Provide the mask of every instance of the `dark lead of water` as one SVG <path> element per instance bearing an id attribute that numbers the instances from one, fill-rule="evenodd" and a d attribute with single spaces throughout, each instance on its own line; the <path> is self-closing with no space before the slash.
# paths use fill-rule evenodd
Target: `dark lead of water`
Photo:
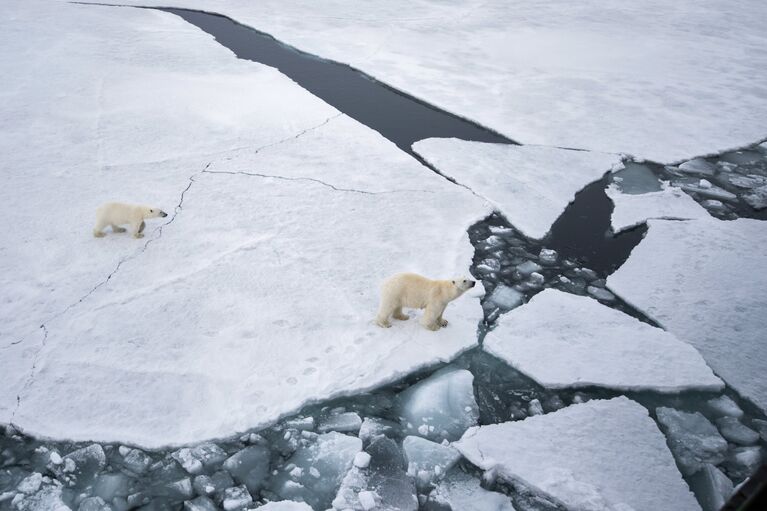
<path id="1" fill-rule="evenodd" d="M 407 153 L 422 161 L 411 149 L 411 145 L 417 141 L 433 137 L 455 138 L 481 142 L 510 143 L 514 142 L 475 123 L 433 107 L 413 97 L 391 88 L 368 75 L 347 65 L 314 56 L 280 42 L 269 35 L 245 26 L 223 16 L 182 9 L 167 8 L 162 10 L 175 14 L 213 36 L 219 43 L 234 52 L 238 58 L 253 61 L 275 68 L 298 83 L 302 87 L 350 117 L 377 131 Z"/>

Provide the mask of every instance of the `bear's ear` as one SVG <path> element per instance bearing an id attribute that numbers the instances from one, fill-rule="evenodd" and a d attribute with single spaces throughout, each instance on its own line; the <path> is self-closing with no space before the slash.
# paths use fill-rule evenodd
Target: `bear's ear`
<path id="1" fill-rule="evenodd" d="M 452 284 L 454 284 L 455 286 L 456 282 L 455 280 L 454 280 L 452 280 Z"/>

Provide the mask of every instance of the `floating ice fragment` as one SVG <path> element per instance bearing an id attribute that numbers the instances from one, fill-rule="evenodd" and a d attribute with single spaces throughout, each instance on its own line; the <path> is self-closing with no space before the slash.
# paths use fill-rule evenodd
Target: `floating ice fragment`
<path id="1" fill-rule="evenodd" d="M 691 487 L 697 496 L 703 511 L 719 511 L 724 505 L 729 498 L 733 491 L 733 483 L 716 467 L 710 464 L 705 464 L 699 471 L 690 478 Z"/>
<path id="2" fill-rule="evenodd" d="M 467 370 L 447 367 L 438 371 L 399 394 L 400 402 L 400 413 L 407 430 L 412 434 L 416 432 L 427 438 L 438 441 L 445 439 L 454 440 L 460 437 L 467 428 L 477 423 L 479 412 L 474 396 L 473 385 L 473 375 Z M 422 430 L 424 425 L 429 426 L 428 431 Z"/>
<path id="3" fill-rule="evenodd" d="M 712 176 L 716 173 L 716 166 L 701 158 L 695 158 L 679 165 L 678 169 L 686 173 L 697 174 Z"/>
<path id="4" fill-rule="evenodd" d="M 355 455 L 353 463 L 355 467 L 360 468 L 365 468 L 369 465 L 371 457 L 367 452 L 361 451 Z"/>
<path id="5" fill-rule="evenodd" d="M 407 465 L 407 471 L 409 475 L 414 476 L 419 475 L 419 483 L 431 484 L 440 479 L 461 457 L 460 453 L 455 449 L 449 446 L 443 445 L 415 436 L 407 436 L 403 442 L 403 448 Z M 421 477 L 421 472 L 425 472 L 425 476 Z"/>
<path id="6" fill-rule="evenodd" d="M 251 493 L 256 494 L 261 488 L 263 482 L 269 474 L 269 468 L 270 452 L 267 447 L 258 445 L 254 446 L 248 446 L 230 457 L 223 463 L 223 467 L 228 471 L 237 482 L 246 486 Z"/>
<path id="7" fill-rule="evenodd" d="M 708 189 L 712 187 L 712 183 L 709 181 L 705 179 L 701 179 L 698 183 L 698 186 L 705 189 Z"/>
<path id="8" fill-rule="evenodd" d="M 727 201 L 732 201 L 736 199 L 736 195 L 708 182 L 708 186 L 702 186 L 698 183 L 681 181 L 674 181 L 672 184 L 688 192 L 696 193 L 704 197 Z"/>
<path id="9" fill-rule="evenodd" d="M 127 448 L 121 447 L 119 452 L 123 456 L 122 463 L 123 467 L 136 475 L 140 475 L 144 473 L 151 463 L 151 458 L 144 452 L 138 449 Z"/>
<path id="10" fill-rule="evenodd" d="M 487 302 L 505 311 L 513 309 L 521 304 L 524 299 L 524 294 L 511 287 L 502 284 L 498 284 L 493 291 L 487 300 Z"/>
<path id="11" fill-rule="evenodd" d="M 441 510 L 448 509 L 455 511 L 515 511 L 509 497 L 503 494 L 486 490 L 480 486 L 480 481 L 459 470 L 452 470 L 429 496 L 429 503 L 425 509 L 437 509 Z"/>
<path id="12" fill-rule="evenodd" d="M 546 264 L 550 265 L 556 263 L 558 256 L 557 251 L 550 249 L 542 248 L 539 253 L 539 260 L 542 264 Z"/>
<path id="13" fill-rule="evenodd" d="M 290 501 L 285 500 L 285 501 L 274 502 L 270 502 L 264 505 L 257 508 L 260 511 L 312 511 L 312 508 L 304 502 L 300 502 Z"/>
<path id="14" fill-rule="evenodd" d="M 42 482 L 42 474 L 38 472 L 34 472 L 21 481 L 17 486 L 16 489 L 18 492 L 30 495 L 38 491 L 41 486 Z"/>
<path id="15" fill-rule="evenodd" d="M 739 482 L 752 475 L 757 469 L 761 463 L 762 458 L 760 446 L 751 446 L 749 447 L 738 447 L 731 450 L 727 455 L 724 465 L 728 474 L 732 477 L 734 481 Z"/>
<path id="16" fill-rule="evenodd" d="M 301 417 L 289 420 L 285 422 L 285 426 L 292 429 L 303 430 L 309 431 L 314 429 L 315 425 L 314 417 L 309 416 L 307 417 Z"/>
<path id="17" fill-rule="evenodd" d="M 199 496 L 192 500 L 188 501 L 184 503 L 184 511 L 217 511 L 217 508 L 214 502 L 209 498 L 205 496 Z"/>
<path id="18" fill-rule="evenodd" d="M 668 437 L 671 450 L 684 475 L 690 475 L 698 471 L 704 464 L 709 463 L 716 465 L 724 460 L 727 449 L 727 442 L 719 433 L 714 425 L 698 412 L 688 413 L 665 407 L 660 407 L 655 410 L 661 427 Z"/>
<path id="19" fill-rule="evenodd" d="M 362 423 L 360 416 L 354 412 L 346 412 L 332 415 L 323 419 L 318 427 L 318 431 L 321 433 L 325 433 L 330 431 L 347 432 L 358 432 Z"/>
<path id="20" fill-rule="evenodd" d="M 252 497 L 245 486 L 243 485 L 231 488 L 227 488 L 224 492 L 223 501 L 222 505 L 225 511 L 240 511 L 253 502 Z"/>
<path id="21" fill-rule="evenodd" d="M 763 441 L 767 442 L 767 420 L 753 419 L 752 422 L 753 426 L 757 428 Z"/>
<path id="22" fill-rule="evenodd" d="M 722 417 L 716 421 L 717 426 L 722 436 L 729 441 L 741 445 L 752 445 L 757 443 L 760 435 L 755 431 L 741 423 L 736 417 Z"/>
<path id="23" fill-rule="evenodd" d="M 222 495 L 224 490 L 235 485 L 235 483 L 231 476 L 226 471 L 218 471 L 211 475 L 201 475 L 194 477 L 193 486 L 196 492 L 201 495 Z"/>
<path id="24" fill-rule="evenodd" d="M 526 261 L 516 266 L 516 270 L 520 272 L 520 274 L 527 276 L 534 272 L 536 272 L 542 269 L 540 265 L 533 261 Z"/>
<path id="25" fill-rule="evenodd" d="M 371 491 L 361 491 L 358 495 L 359 501 L 361 505 L 363 510 L 367 511 L 372 510 L 377 506 L 376 500 L 377 494 Z"/>
<path id="26" fill-rule="evenodd" d="M 368 443 L 374 438 L 380 435 L 400 437 L 401 426 L 394 422 L 378 418 L 369 417 L 364 419 L 359 431 L 358 436 L 366 445 Z"/>
<path id="27" fill-rule="evenodd" d="M 753 208 L 759 210 L 767 208 L 767 184 L 753 189 L 748 193 L 743 195 L 743 199 Z"/>
<path id="28" fill-rule="evenodd" d="M 171 456 L 182 465 L 185 470 L 191 474 L 199 474 L 206 467 L 217 465 L 226 459 L 227 455 L 225 451 L 215 444 L 211 443 L 204 443 L 191 448 L 182 448 L 174 452 Z"/>
<path id="29" fill-rule="evenodd" d="M 288 463 L 302 469 L 302 473 L 297 482 L 293 482 L 287 472 L 283 471 L 274 477 L 271 486 L 281 498 L 289 500 L 303 500 L 316 509 L 325 509 L 329 507 L 343 478 L 352 465 L 354 457 L 362 449 L 362 443 L 360 439 L 335 432 L 318 435 L 316 440 L 305 446 L 299 446 L 293 455 L 289 458 Z M 312 466 L 321 474 L 320 478 L 313 477 L 309 471 Z"/>
<path id="30" fill-rule="evenodd" d="M 95 497 L 89 497 L 82 500 L 79 505 L 76 511 L 112 511 L 113 507 L 108 504 L 103 498 L 97 496 Z"/>
<path id="31" fill-rule="evenodd" d="M 591 285 L 587 287 L 587 292 L 592 296 L 599 300 L 606 301 L 611 301 L 615 300 L 614 294 L 607 290 L 602 288 Z"/>
<path id="32" fill-rule="evenodd" d="M 542 405 L 538 399 L 533 399 L 529 402 L 528 411 L 529 415 L 533 416 L 537 415 L 541 415 L 544 413 Z"/>
<path id="33" fill-rule="evenodd" d="M 62 464 L 63 460 L 59 453 L 55 451 L 51 451 L 49 458 L 50 462 L 54 465 L 58 465 Z"/>
<path id="34" fill-rule="evenodd" d="M 118 473 L 101 474 L 96 477 L 93 486 L 93 495 L 103 498 L 106 502 L 110 502 L 117 497 L 127 497 L 129 493 L 129 488 L 131 480 L 126 474 Z"/>

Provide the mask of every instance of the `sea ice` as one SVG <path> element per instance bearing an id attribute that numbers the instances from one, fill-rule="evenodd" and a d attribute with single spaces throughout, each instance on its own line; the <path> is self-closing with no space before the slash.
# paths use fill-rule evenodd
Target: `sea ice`
<path id="1" fill-rule="evenodd" d="M 476 297 L 461 297 L 444 313 L 450 326 L 436 333 L 423 329 L 415 319 L 383 330 L 373 324 L 381 280 L 398 271 L 413 271 L 437 278 L 468 273 L 473 251 L 465 229 L 491 212 L 489 204 L 432 172 L 373 131 L 340 114 L 272 68 L 238 60 L 207 35 L 172 14 L 141 9 L 122 9 L 32 1 L 7 4 L 0 32 L 0 69 L 12 69 L 0 107 L 3 154 L 14 154 L 14 172 L 4 174 L 4 219 L 18 227 L 13 244 L 0 253 L 0 285 L 13 300 L 0 303 L 0 374 L 8 375 L 0 389 L 0 421 L 13 420 L 30 433 L 60 438 L 118 441 L 151 447 L 192 443 L 266 425 L 312 401 L 367 390 L 429 365 L 447 361 L 476 344 L 476 329 L 484 314 Z M 148 223 L 144 241 L 116 234 L 95 240 L 90 233 L 94 208 L 118 191 L 121 199 L 159 204 L 172 215 L 165 222 Z M 51 51 L 30 54 L 18 69 L 19 56 L 32 47 L 48 47 Z M 27 144 L 34 133 L 36 150 Z"/>
<path id="2" fill-rule="evenodd" d="M 401 429 L 400 425 L 394 422 L 378 418 L 369 417 L 364 419 L 359 431 L 358 436 L 366 445 L 376 437 L 381 435 L 398 437 Z"/>
<path id="3" fill-rule="evenodd" d="M 741 445 L 752 445 L 757 443 L 760 437 L 759 433 L 744 425 L 736 417 L 722 417 L 715 422 L 722 436 L 730 442 Z"/>
<path id="4" fill-rule="evenodd" d="M 205 496 L 199 496 L 191 500 L 184 503 L 184 511 L 217 511 L 217 508 L 215 504 L 212 500 Z"/>
<path id="5" fill-rule="evenodd" d="M 524 294 L 521 292 L 511 287 L 499 283 L 494 289 L 487 299 L 485 303 L 499 308 L 506 311 L 516 308 L 524 302 Z"/>
<path id="6" fill-rule="evenodd" d="M 656 411 L 658 421 L 669 439 L 669 445 L 683 473 L 690 475 L 696 472 L 706 463 L 717 465 L 724 460 L 727 447 L 727 443 L 711 422 L 698 412 L 691 413 L 680 411 L 666 407 L 658 407 Z"/>
<path id="7" fill-rule="evenodd" d="M 456 139 L 440 139 L 434 138 L 418 142 L 413 145 L 414 150 L 440 171 L 494 203 L 514 227 L 529 237 L 539 239 L 545 236 L 553 223 L 585 185 L 599 179 L 621 160 L 615 155 L 570 151 L 555 148 L 470 142 Z"/>
<path id="8" fill-rule="evenodd" d="M 276 502 L 270 502 L 264 505 L 257 508 L 262 511 L 312 511 L 311 507 L 305 503 L 301 502 L 289 501 L 280 501 Z"/>
<path id="9" fill-rule="evenodd" d="M 248 446 L 230 457 L 223 463 L 223 467 L 228 471 L 237 482 L 246 486 L 251 493 L 257 494 L 260 489 L 263 482 L 269 473 L 270 452 L 269 448 L 262 446 Z"/>
<path id="10" fill-rule="evenodd" d="M 237 511 L 245 509 L 253 501 L 252 497 L 244 485 L 225 489 L 224 493 L 222 505 L 225 511 Z"/>
<path id="11" fill-rule="evenodd" d="M 666 392 L 676 392 L 687 389 L 717 390 L 723 388 L 723 383 L 718 379 L 693 347 L 665 331 L 642 322 L 626 314 L 602 305 L 595 300 L 551 289 L 547 289 L 536 295 L 523 307 L 517 308 L 499 319 L 496 328 L 487 334 L 483 348 L 548 388 L 599 386 L 623 390 L 652 390 Z"/>
<path id="12" fill-rule="evenodd" d="M 701 505 L 703 511 L 720 511 L 729 498 L 733 491 L 733 484 L 728 477 L 716 467 L 710 464 L 705 464 L 699 471 L 690 478 L 690 483 Z"/>
<path id="13" fill-rule="evenodd" d="M 452 470 L 429 496 L 430 501 L 448 506 L 451 511 L 515 511 L 508 496 L 503 494 L 486 490 L 480 486 L 480 481 L 459 470 Z"/>
<path id="14" fill-rule="evenodd" d="M 283 470 L 276 475 L 270 483 L 270 487 L 282 498 L 289 500 L 302 500 L 316 509 L 325 509 L 329 506 L 345 475 L 352 466 L 354 457 L 362 448 L 362 442 L 358 438 L 335 432 L 318 435 L 316 440 L 307 446 L 301 446 L 288 460 L 288 467 L 292 466 L 301 469 L 297 477 L 292 477 L 289 471 Z M 322 477 L 316 478 L 310 473 L 312 468 L 319 472 Z"/>
<path id="15" fill-rule="evenodd" d="M 726 416 L 730 417 L 741 418 L 744 414 L 741 408 L 730 397 L 723 395 L 718 397 L 710 399 L 706 402 L 706 404 L 710 412 L 717 416 Z"/>
<path id="16" fill-rule="evenodd" d="M 399 448 L 393 440 L 383 437 L 378 437 L 368 446 L 367 451 L 370 456 L 370 463 L 366 468 L 352 467 L 346 475 L 332 504 L 334 509 L 343 510 L 366 511 L 374 508 L 389 510 L 416 511 L 418 504 L 415 493 L 416 489 L 412 478 L 408 477 L 405 471 L 405 461 Z"/>
<path id="17" fill-rule="evenodd" d="M 35 494 L 21 498 L 21 494 L 17 494 L 13 502 L 13 507 L 14 511 L 71 511 L 71 509 L 62 499 L 62 490 L 60 486 L 45 486 Z"/>
<path id="18" fill-rule="evenodd" d="M 660 191 L 641 194 L 627 194 L 621 192 L 612 184 L 606 189 L 606 193 L 615 205 L 611 218 L 612 229 L 616 233 L 643 223 L 651 218 L 674 219 L 688 219 L 705 218 L 709 216 L 706 210 L 702 207 L 691 197 L 679 188 L 671 186 L 665 186 Z"/>
<path id="19" fill-rule="evenodd" d="M 639 163 L 630 161 L 623 163 L 624 168 L 613 173 L 611 177 L 615 184 L 613 186 L 618 190 L 624 194 L 644 194 L 650 192 L 655 192 L 661 190 L 661 184 L 655 173 L 646 165 Z"/>
<path id="20" fill-rule="evenodd" d="M 764 362 L 767 358 L 767 343 L 763 342 L 767 324 L 767 274 L 767 231 L 763 222 L 750 219 L 723 221 L 710 218 L 687 221 L 650 220 L 648 233 L 621 267 L 607 279 L 608 286 L 625 300 L 645 313 L 679 338 L 695 346 L 714 371 L 741 395 L 751 400 L 763 410 L 767 409 L 767 380 L 764 376 Z"/>
<path id="21" fill-rule="evenodd" d="M 586 288 L 587 293 L 597 299 L 602 301 L 611 302 L 615 300 L 614 294 L 607 290 L 601 287 L 591 285 Z"/>
<path id="22" fill-rule="evenodd" d="M 761 464 L 762 457 L 760 447 L 756 446 L 750 446 L 748 447 L 738 447 L 733 449 L 728 453 L 724 464 L 725 468 L 734 481 L 739 482 L 754 474 Z"/>
<path id="23" fill-rule="evenodd" d="M 225 14 L 307 52 L 355 66 L 388 85 L 502 133 L 523 143 L 626 153 L 654 161 L 673 162 L 762 140 L 767 109 L 762 90 L 753 83 L 767 83 L 767 58 L 762 51 L 767 5 L 759 1 L 742 5 L 744 16 L 729 16 L 729 9 L 718 3 L 619 0 L 606 9 L 603 1 L 589 0 L 575 4 L 566 0 L 541 3 L 469 0 L 415 3 L 402 0 L 372 4 L 327 3 L 275 0 L 249 1 L 188 0 L 178 5 Z M 131 4 L 168 6 L 167 0 L 125 0 Z"/>
<path id="24" fill-rule="evenodd" d="M 360 429 L 362 421 L 359 415 L 354 412 L 343 412 L 345 413 L 333 414 L 321 421 L 318 427 L 318 431 L 321 433 L 332 431 L 357 433 Z"/>
<path id="25" fill-rule="evenodd" d="M 752 207 L 755 209 L 760 210 L 767 208 L 767 184 L 756 188 L 753 188 L 750 192 L 743 195 L 743 199 Z"/>
<path id="26" fill-rule="evenodd" d="M 677 168 L 685 173 L 712 176 L 716 173 L 716 166 L 713 164 L 708 162 L 704 159 L 700 158 L 695 158 L 684 162 L 677 166 Z"/>
<path id="27" fill-rule="evenodd" d="M 631 509 L 638 511 L 654 511 L 667 508 L 672 502 L 676 511 L 701 509 L 677 470 L 664 438 L 644 407 L 624 397 L 608 400 L 593 400 L 544 415 L 529 417 L 525 420 L 470 428 L 459 442 L 453 444 L 472 463 L 506 481 L 518 481 L 561 502 L 566 508 L 584 510 Z"/>
<path id="28" fill-rule="evenodd" d="M 458 439 L 469 427 L 477 424 L 479 414 L 478 407 L 474 398 L 473 375 L 467 370 L 447 367 L 438 371 L 399 394 L 402 422 L 409 433 L 437 441 Z"/>
<path id="29" fill-rule="evenodd" d="M 407 465 L 408 474 L 417 478 L 421 484 L 430 484 L 442 478 L 454 464 L 461 458 L 461 454 L 453 447 L 436 443 L 417 436 L 407 436 L 403 442 L 403 448 Z"/>

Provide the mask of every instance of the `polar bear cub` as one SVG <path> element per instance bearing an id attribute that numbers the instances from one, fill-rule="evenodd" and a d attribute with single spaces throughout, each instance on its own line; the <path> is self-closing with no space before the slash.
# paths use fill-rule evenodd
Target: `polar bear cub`
<path id="1" fill-rule="evenodd" d="M 166 217 L 167 213 L 155 207 L 114 202 L 110 202 L 102 205 L 97 209 L 97 215 L 96 224 L 93 231 L 94 237 L 101 237 L 105 236 L 104 230 L 107 226 L 111 226 L 113 232 L 117 233 L 127 231 L 119 225 L 130 224 L 132 233 L 135 238 L 139 238 L 143 237 L 143 230 L 145 226 L 144 220 L 150 218 Z"/>
<path id="2" fill-rule="evenodd" d="M 382 285 L 382 294 L 376 324 L 382 327 L 387 328 L 391 326 L 390 317 L 400 320 L 407 320 L 408 316 L 403 314 L 402 307 L 425 309 L 420 323 L 431 331 L 447 326 L 448 322 L 442 316 L 447 304 L 460 296 L 469 289 L 475 286 L 476 282 L 462 277 L 449 280 L 434 280 L 412 273 L 400 273 L 389 278 Z"/>

